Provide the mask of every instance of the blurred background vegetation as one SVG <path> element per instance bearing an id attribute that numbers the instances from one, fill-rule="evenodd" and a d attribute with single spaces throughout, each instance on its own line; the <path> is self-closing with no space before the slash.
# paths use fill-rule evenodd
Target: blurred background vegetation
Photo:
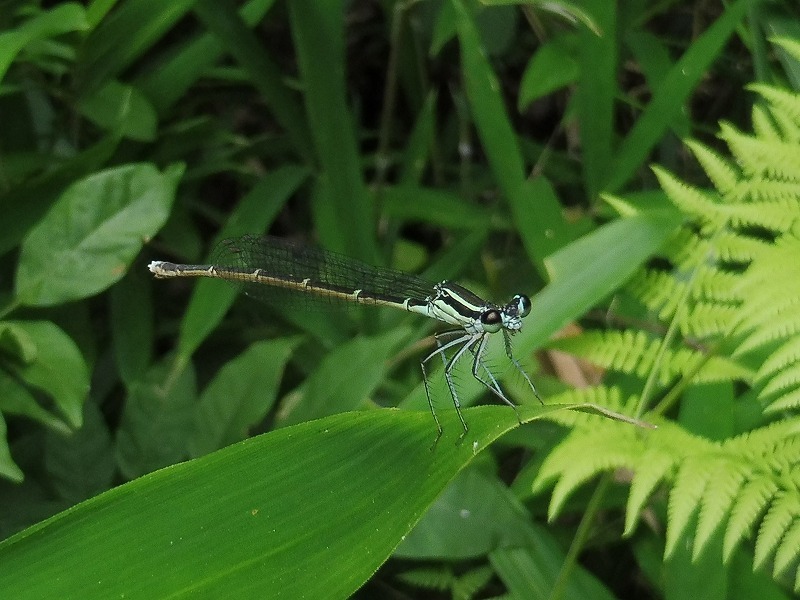
<path id="1" fill-rule="evenodd" d="M 657 163 L 684 181 L 704 187 L 709 180 L 682 140 L 691 136 L 723 154 L 718 121 L 749 131 L 756 97 L 744 88 L 755 81 L 798 91 L 800 62 L 773 37 L 800 43 L 800 10 L 792 0 L 711 2 L 661 1 L 313 1 L 109 0 L 78 3 L 1 0 L 0 9 L 0 533 L 3 538 L 122 483 L 261 433 L 347 411 L 386 407 L 426 410 L 418 361 L 428 350 L 435 324 L 403 314 L 318 314 L 294 305 L 254 303 L 219 281 L 153 280 L 145 265 L 155 259 L 195 263 L 207 260 L 219 240 L 248 233 L 267 233 L 318 245 L 370 262 L 420 274 L 432 281 L 453 279 L 500 303 L 518 292 L 540 297 L 514 348 L 545 399 L 603 380 L 601 370 L 544 348 L 550 338 L 633 323 L 658 339 L 668 336 L 669 320 L 616 291 L 654 256 L 682 220 L 649 165 Z M 775 575 L 751 574 L 753 548 L 729 561 L 664 560 L 664 498 L 634 535 L 621 539 L 629 475 L 603 480 L 604 491 L 581 489 L 547 526 L 551 487 L 532 482 L 549 453 L 563 441 L 572 424 L 547 421 L 517 429 L 456 479 L 426 518 L 427 532 L 443 529 L 442 506 L 500 502 L 485 518 L 494 539 L 437 538 L 418 532 L 382 569 L 352 584 L 363 597 L 424 598 L 546 597 L 713 598 L 787 597 L 795 583 L 796 555 Z M 741 381 L 725 411 L 749 414 L 722 436 L 682 422 L 686 430 L 718 440 L 766 423 L 753 397 L 742 401 L 746 369 L 728 368 L 725 377 Z M 512 535 L 521 518 L 542 541 L 535 554 L 501 554 L 498 549 L 523 543 Z M 655 392 L 625 371 L 612 382 L 656 404 L 677 382 Z M 520 405 L 536 404 L 523 382 L 511 375 L 503 382 Z M 456 377 L 469 403 L 481 398 L 466 367 Z M 687 409 L 678 395 L 657 413 L 671 420 Z M 447 388 L 438 380 L 433 387 L 439 412 L 450 411 Z M 652 406 L 613 404 L 609 407 L 641 418 Z M 574 568 L 586 587 L 566 587 Z M 501 348 L 491 364 L 504 365 Z"/>

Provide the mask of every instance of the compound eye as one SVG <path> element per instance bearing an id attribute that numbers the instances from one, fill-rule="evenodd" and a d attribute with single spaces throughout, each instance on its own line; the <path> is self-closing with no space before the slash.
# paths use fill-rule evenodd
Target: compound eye
<path id="1" fill-rule="evenodd" d="M 486 311 L 481 314 L 480 319 L 483 328 L 486 332 L 493 333 L 498 332 L 502 327 L 502 317 L 499 310 L 492 309 Z"/>
<path id="2" fill-rule="evenodd" d="M 519 317 L 526 317 L 530 313 L 532 305 L 530 298 L 526 295 L 516 295 L 511 302 L 516 304 Z"/>

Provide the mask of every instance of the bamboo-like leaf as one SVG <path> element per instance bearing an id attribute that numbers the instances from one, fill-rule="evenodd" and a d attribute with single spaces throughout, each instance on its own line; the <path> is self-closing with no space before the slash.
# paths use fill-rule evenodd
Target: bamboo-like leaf
<path id="1" fill-rule="evenodd" d="M 515 415 L 504 407 L 479 407 L 463 411 L 471 429 L 464 440 L 453 410 L 440 415 L 445 434 L 431 450 L 435 433 L 428 412 L 384 410 L 342 414 L 286 428 L 236 444 L 213 454 L 151 473 L 98 496 L 0 543 L 0 573 L 4 594 L 17 600 L 49 598 L 191 598 L 200 597 L 250 598 L 266 593 L 272 598 L 339 598 L 349 596 L 379 567 L 452 477 L 495 439 L 518 424 Z M 520 408 L 523 420 L 535 419 L 559 408 L 537 406 Z"/>

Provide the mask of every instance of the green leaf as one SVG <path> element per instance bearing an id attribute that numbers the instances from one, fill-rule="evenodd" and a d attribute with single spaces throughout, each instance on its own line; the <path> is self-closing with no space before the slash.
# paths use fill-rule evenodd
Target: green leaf
<path id="1" fill-rule="evenodd" d="M 359 336 L 339 346 L 327 354 L 319 366 L 293 394 L 285 404 L 280 420 L 282 426 L 358 408 L 373 392 L 383 379 L 388 359 L 396 350 L 399 345 L 408 339 L 409 331 L 403 327 L 390 330 L 382 335 L 373 337 Z M 359 368 L 369 363 L 370 368 Z"/>
<path id="2" fill-rule="evenodd" d="M 70 432 L 70 428 L 62 419 L 46 410 L 39 404 L 29 389 L 25 387 L 23 383 L 8 375 L 4 370 L 0 368 L 0 413 L 24 416 L 35 420 L 53 429 L 65 434 Z"/>
<path id="3" fill-rule="evenodd" d="M 183 171 L 182 166 L 171 166 L 162 175 L 150 164 L 135 164 L 109 169 L 91 176 L 70 186 L 23 242 L 16 278 L 16 293 L 20 302 L 32 306 L 49 306 L 85 298 L 103 291 L 122 277 L 144 242 L 156 233 L 167 219 L 175 194 L 175 189 Z"/>
<path id="4" fill-rule="evenodd" d="M 196 384 L 193 370 L 188 366 L 176 374 L 169 371 L 169 366 L 166 360 L 152 368 L 142 380 L 130 386 L 116 440 L 116 456 L 121 470 L 126 477 L 133 478 L 185 459 L 189 456 L 188 449 L 196 403 Z"/>
<path id="5" fill-rule="evenodd" d="M 347 90 L 345 78 L 344 2 L 340 0 L 332 2 L 319 2 L 315 0 L 296 0 L 288 4 L 291 28 L 304 90 L 304 100 L 317 160 L 321 166 L 318 183 L 322 193 L 314 204 L 314 218 L 318 234 L 326 247 L 372 263 L 378 256 L 375 239 L 372 215 L 374 209 L 363 178 L 357 143 L 359 136 L 351 113 L 347 105 Z M 355 219 L 351 215 L 362 216 Z"/>
<path id="6" fill-rule="evenodd" d="M 737 0 L 732 2 L 714 23 L 696 39 L 654 91 L 652 99 L 619 149 L 613 169 L 609 169 L 604 180 L 606 190 L 615 191 L 625 184 L 647 158 L 648 154 L 674 122 L 697 84 L 706 74 L 712 62 L 719 57 L 721 49 L 752 5 L 752 0 Z M 588 123 L 594 118 L 594 111 L 588 110 L 585 114 Z"/>
<path id="7" fill-rule="evenodd" d="M 135 83 L 150 99 L 159 114 L 166 114 L 171 107 L 187 95 L 191 89 L 220 59 L 223 54 L 223 48 L 218 38 L 210 33 L 205 33 L 193 39 L 189 39 L 175 51 L 174 55 L 159 63 L 159 67 L 140 74 Z M 253 27 L 262 20 L 276 0 L 252 0 L 241 7 L 240 14 L 248 27 Z M 262 86 L 268 83 L 266 75 L 262 70 L 259 74 Z M 272 86 L 270 94 L 275 94 L 277 89 Z"/>
<path id="8" fill-rule="evenodd" d="M 461 472 L 448 486 L 394 553 L 394 557 L 420 560 L 442 558 L 450 560 L 462 560 L 482 556 L 499 547 L 524 545 L 527 541 L 528 516 L 522 506 L 514 500 L 508 490 L 497 478 L 488 475 L 479 468 L 468 468 Z"/>
<path id="9" fill-rule="evenodd" d="M 75 503 L 91 497 L 111 487 L 116 466 L 113 458 L 111 436 L 98 408 L 93 402 L 86 402 L 84 406 L 82 427 L 77 431 L 67 435 L 49 432 L 46 438 L 45 453 L 45 463 L 50 477 L 48 481 L 58 492 L 60 497 Z"/>
<path id="10" fill-rule="evenodd" d="M 12 459 L 7 440 L 7 429 L 5 421 L 0 411 L 0 477 L 3 477 L 13 482 L 18 483 L 22 482 L 24 478 L 24 474 Z"/>
<path id="11" fill-rule="evenodd" d="M 574 36 L 562 36 L 543 44 L 536 51 L 528 62 L 521 80 L 517 107 L 520 112 L 524 111 L 530 103 L 577 81 L 580 73 L 580 67 L 574 56 Z"/>
<path id="12" fill-rule="evenodd" d="M 434 449 L 429 448 L 435 432 L 427 412 L 384 410 L 342 414 L 286 428 L 236 444 L 215 453 L 150 474 L 91 499 L 0 543 L 0 574 L 5 594 L 18 600 L 49 598 L 170 598 L 224 597 L 229 600 L 267 596 L 271 598 L 347 598 L 375 572 L 452 478 L 496 438 L 517 425 L 515 414 L 500 407 L 482 407 L 464 411 L 473 429 L 463 440 L 453 410 L 441 416 L 445 432 Z M 536 419 L 559 408 L 539 406 L 521 409 L 524 420 Z"/>
<path id="13" fill-rule="evenodd" d="M 74 31 L 88 30 L 84 7 L 77 3 L 68 2 L 59 4 L 50 10 L 39 14 L 19 25 L 16 29 L 0 34 L 0 82 L 4 77 L 9 67 L 19 52 L 25 48 L 30 43 Z"/>
<path id="14" fill-rule="evenodd" d="M 248 429 L 263 419 L 274 403 L 285 365 L 298 342 L 299 338 L 280 338 L 255 343 L 237 357 L 227 363 L 217 374 L 202 394 L 196 410 L 195 429 L 189 444 L 191 456 L 199 456 L 247 438 Z"/>
<path id="15" fill-rule="evenodd" d="M 470 109 L 495 181 L 507 200 L 528 254 L 535 266 L 543 273 L 542 261 L 552 248 L 546 252 L 542 241 L 551 237 L 553 229 L 562 230 L 563 212 L 557 197 L 551 193 L 536 194 L 537 188 L 547 188 L 549 184 L 527 180 L 524 160 L 501 94 L 498 78 L 492 70 L 471 15 L 461 0 L 452 0 L 456 15 L 456 21 L 461 49 L 461 70 Z M 537 217 L 542 213 L 549 215 L 545 220 Z"/>
<path id="16" fill-rule="evenodd" d="M 605 0 L 584 0 L 583 6 L 594 18 L 596 30 L 587 28 L 579 31 L 577 56 L 580 66 L 580 76 L 576 94 L 577 117 L 581 138 L 584 186 L 586 197 L 591 201 L 601 192 L 614 164 L 614 144 L 616 134 L 614 130 L 615 103 L 618 96 L 617 73 L 619 66 L 617 31 L 621 7 Z"/>
<path id="17" fill-rule="evenodd" d="M 511 224 L 498 222 L 486 208 L 470 203 L 460 196 L 450 191 L 413 185 L 388 186 L 380 190 L 381 198 L 386 215 L 402 221 L 419 221 L 449 229 L 482 229 L 490 226 L 508 228 Z"/>
<path id="18" fill-rule="evenodd" d="M 91 93 L 120 74 L 151 47 L 190 10 L 196 0 L 174 0 L 170 2 L 153 4 L 150 0 L 128 0 L 119 4 L 110 16 L 102 21 L 83 42 L 80 62 L 75 77 L 79 90 L 84 93 Z"/>
<path id="19" fill-rule="evenodd" d="M 225 52 L 234 57 L 246 72 L 254 86 L 271 109 L 277 121 L 283 126 L 298 152 L 305 158 L 310 158 L 308 126 L 304 119 L 296 94 L 285 85 L 283 75 L 274 61 L 270 58 L 268 50 L 248 26 L 244 9 L 241 14 L 237 13 L 234 3 L 221 3 L 215 0 L 195 0 L 193 8 L 197 16 L 210 30 Z M 260 12 L 256 4 L 246 13 Z"/>
<path id="20" fill-rule="evenodd" d="M 152 360 L 153 346 L 153 304 L 150 291 L 148 274 L 131 271 L 116 285 L 110 289 L 110 323 L 114 353 L 117 368 L 124 383 L 128 385 L 143 377 Z"/>
<path id="21" fill-rule="evenodd" d="M 122 136 L 138 141 L 153 141 L 156 135 L 157 117 L 154 109 L 148 100 L 138 89 L 115 80 L 111 80 L 93 94 L 80 100 L 78 108 L 82 115 L 102 128 L 118 132 Z"/>
<path id="22" fill-rule="evenodd" d="M 89 390 L 89 372 L 81 353 L 71 338 L 54 323 L 46 321 L 5 321 L 0 324 L 0 329 L 15 328 L 24 335 L 35 349 L 35 353 L 29 355 L 22 361 L 8 361 L 5 367 L 21 380 L 47 393 L 53 400 L 71 427 L 79 427 L 82 421 L 82 407 Z"/>

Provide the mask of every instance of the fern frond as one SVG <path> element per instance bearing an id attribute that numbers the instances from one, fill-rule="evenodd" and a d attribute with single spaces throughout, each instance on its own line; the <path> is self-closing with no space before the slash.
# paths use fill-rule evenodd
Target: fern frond
<path id="1" fill-rule="evenodd" d="M 724 442 L 723 449 L 745 457 L 750 461 L 758 459 L 763 456 L 773 456 L 777 454 L 788 456 L 789 464 L 796 462 L 800 457 L 800 446 L 796 446 L 800 441 L 800 420 L 794 419 L 787 419 L 747 432 Z"/>
<path id="2" fill-rule="evenodd" d="M 739 310 L 737 305 L 714 302 L 697 302 L 692 307 L 690 311 L 686 311 L 681 317 L 680 324 L 683 335 L 688 337 L 705 338 L 721 335 L 728 335 L 737 316 Z"/>
<path id="3" fill-rule="evenodd" d="M 800 193 L 800 182 L 792 181 L 782 181 L 755 179 L 744 179 L 731 191 L 730 196 L 735 200 L 741 202 L 767 202 L 784 203 L 779 209 L 796 212 Z"/>
<path id="4" fill-rule="evenodd" d="M 762 382 L 767 379 L 775 375 L 776 372 L 795 362 L 800 361 L 800 338 L 790 338 L 787 342 L 777 348 L 762 364 L 757 373 L 757 380 Z"/>
<path id="5" fill-rule="evenodd" d="M 689 147 L 713 184 L 715 188 L 723 194 L 726 194 L 734 189 L 738 182 L 740 174 L 739 169 L 730 161 L 701 143 L 693 140 L 685 140 L 685 144 Z"/>
<path id="6" fill-rule="evenodd" d="M 641 331 L 634 330 L 616 331 L 586 332 L 580 335 L 553 341 L 548 346 L 579 356 L 605 368 L 645 378 L 656 365 L 656 360 L 661 350 L 662 341 Z M 702 353 L 685 348 L 672 349 L 668 348 L 661 355 L 659 381 L 664 385 L 677 376 L 693 375 L 693 381 L 700 382 L 720 381 L 743 378 L 748 379 L 751 374 L 749 370 L 735 362 L 723 357 L 708 357 Z M 701 363 L 705 363 L 698 371 L 697 368 Z"/>
<path id="7" fill-rule="evenodd" d="M 674 475 L 673 471 L 682 457 L 664 451 L 660 448 L 648 448 L 642 456 L 642 460 L 636 469 L 632 483 L 626 507 L 626 513 L 624 535 L 630 535 L 639 519 L 642 510 L 657 486 L 664 480 Z"/>
<path id="8" fill-rule="evenodd" d="M 709 479 L 702 501 L 693 549 L 693 559 L 697 560 L 705 549 L 713 534 L 722 527 L 731 511 L 732 506 L 749 472 L 745 465 L 736 460 L 726 459 L 723 455 L 720 460 L 715 463 L 716 470 L 714 476 Z"/>
<path id="9" fill-rule="evenodd" d="M 766 475 L 762 475 L 748 481 L 742 488 L 737 498 L 730 516 L 723 540 L 723 559 L 727 562 L 735 549 L 744 537 L 749 533 L 759 516 L 763 513 L 775 494 L 779 491 L 778 486 L 772 478 Z"/>
<path id="10" fill-rule="evenodd" d="M 743 340 L 734 351 L 734 357 L 743 355 L 781 339 L 785 339 L 797 335 L 800 331 L 800 319 L 794 320 L 773 319 L 772 322 L 768 321 L 760 324 L 761 318 L 755 318 L 746 323 L 741 329 L 752 331 Z"/>
<path id="11" fill-rule="evenodd" d="M 800 95 L 785 89 L 757 83 L 747 85 L 748 89 L 759 94 L 762 98 L 766 100 L 774 113 L 780 112 L 784 114 L 796 124 L 800 124 Z"/>
<path id="12" fill-rule="evenodd" d="M 759 227 L 775 233 L 784 233 L 792 229 L 793 221 L 786 218 L 788 214 L 799 211 L 800 205 L 796 198 L 780 198 L 770 202 L 764 202 L 737 204 L 718 211 L 727 216 L 728 223 L 736 227 Z M 751 195 L 756 194 L 758 190 L 750 190 Z"/>
<path id="13" fill-rule="evenodd" d="M 695 299 L 712 300 L 722 302 L 738 302 L 741 298 L 737 289 L 740 284 L 741 275 L 706 266 L 697 269 L 693 286 L 691 297 Z"/>
<path id="14" fill-rule="evenodd" d="M 800 408 L 800 387 L 790 392 L 781 394 L 781 396 L 774 400 L 770 401 L 768 405 L 764 407 L 764 411 L 767 415 Z"/>
<path id="15" fill-rule="evenodd" d="M 759 397 L 765 397 L 779 393 L 785 392 L 800 385 L 800 364 L 794 364 L 772 377 L 760 392 Z"/>
<path id="16" fill-rule="evenodd" d="M 701 457 L 688 457 L 680 466 L 670 496 L 668 506 L 668 522 L 665 549 L 665 555 L 668 559 L 675 551 L 678 541 L 682 539 L 691 519 L 696 516 L 709 480 L 713 472 L 715 465 L 712 461 L 706 460 Z"/>
<path id="17" fill-rule="evenodd" d="M 722 122 L 720 126 L 720 137 L 725 141 L 746 176 L 758 178 L 762 177 L 790 181 L 797 181 L 800 177 L 800 158 L 797 151 L 797 144 L 771 139 L 766 139 L 745 134 L 737 129 L 733 125 Z"/>
<path id="18" fill-rule="evenodd" d="M 635 428 L 617 423 L 606 422 L 593 431 L 581 430 L 570 433 L 568 438 L 579 436 L 581 439 L 575 443 L 563 442 L 549 454 L 543 463 L 532 487 L 533 493 L 539 493 L 553 481 L 556 481 L 552 494 L 547 518 L 553 520 L 560 512 L 569 496 L 584 483 L 601 473 L 623 467 L 632 468 L 636 457 L 642 453 L 644 449 L 641 439 L 634 434 Z"/>
<path id="19" fill-rule="evenodd" d="M 744 235 L 727 229 L 716 236 L 716 247 L 719 258 L 724 261 L 743 263 L 749 263 L 757 257 L 772 249 L 773 245 L 760 239 Z"/>
<path id="20" fill-rule="evenodd" d="M 784 132 L 785 128 L 778 125 L 771 112 L 763 103 L 756 103 L 753 107 L 751 115 L 754 134 L 758 137 L 766 139 L 783 140 L 785 136 Z"/>
<path id="21" fill-rule="evenodd" d="M 790 55 L 796 61 L 800 62 L 800 41 L 791 37 L 775 36 L 770 38 L 770 42 L 780 47 Z"/>
<path id="22" fill-rule="evenodd" d="M 755 568 L 762 568 L 779 546 L 787 530 L 796 520 L 800 519 L 800 501 L 797 495 L 779 492 L 775 496 L 761 524 L 755 546 L 754 561 Z"/>
<path id="23" fill-rule="evenodd" d="M 626 289 L 651 311 L 658 313 L 660 318 L 667 319 L 674 314 L 686 284 L 677 280 L 671 273 L 652 269 L 642 269 L 629 282 Z"/>
<path id="24" fill-rule="evenodd" d="M 668 171 L 656 165 L 652 167 L 662 189 L 666 192 L 669 198 L 678 208 L 700 220 L 715 226 L 721 226 L 726 221 L 725 216 L 721 214 L 720 207 L 715 201 L 718 197 L 713 194 L 690 185 L 684 182 Z"/>
<path id="25" fill-rule="evenodd" d="M 452 597 L 456 600 L 469 600 L 476 596 L 479 591 L 487 585 L 494 575 L 494 570 L 485 564 L 476 568 L 470 570 L 455 579 L 452 589 Z"/>
<path id="26" fill-rule="evenodd" d="M 774 562 L 774 571 L 776 578 L 787 572 L 792 566 L 797 567 L 800 544 L 800 518 L 796 517 L 793 523 L 788 528 L 779 546 L 776 550 Z"/>

